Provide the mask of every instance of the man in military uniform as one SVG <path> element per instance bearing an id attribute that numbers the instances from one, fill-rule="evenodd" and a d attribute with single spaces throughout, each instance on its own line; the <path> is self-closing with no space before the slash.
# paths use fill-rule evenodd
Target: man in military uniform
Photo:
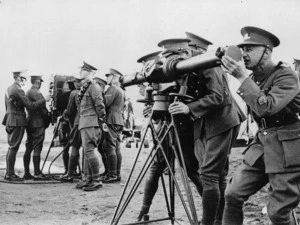
<path id="1" fill-rule="evenodd" d="M 27 125 L 26 117 L 25 108 L 31 110 L 36 110 L 40 108 L 45 102 L 50 100 L 50 95 L 48 95 L 44 98 L 39 99 L 35 101 L 31 101 L 25 94 L 25 93 L 20 86 L 24 86 L 26 79 L 25 71 L 17 71 L 12 73 L 15 81 L 11 86 L 8 87 L 5 95 L 5 99 L 6 113 L 4 118 L 2 124 L 6 126 L 7 137 L 9 146 L 6 158 L 6 171 L 5 180 L 14 181 L 18 181 L 22 179 L 15 174 L 14 168 L 16 156 L 18 150 L 24 134 L 25 128 Z"/>
<path id="2" fill-rule="evenodd" d="M 270 187 L 269 192 L 268 215 L 274 225 L 289 225 L 294 224 L 292 217 L 292 210 L 299 204 L 300 196 L 300 156 L 299 152 L 300 138 L 300 124 L 297 114 L 300 110 L 299 79 L 294 70 L 290 68 L 287 64 L 280 62 L 276 64 L 271 59 L 273 48 L 278 46 L 280 42 L 276 36 L 265 30 L 254 27 L 245 27 L 240 29 L 245 41 L 238 45 L 243 51 L 243 61 L 237 62 L 227 56 L 222 57 L 222 61 L 228 72 L 240 81 L 241 85 L 237 92 L 247 104 L 250 109 L 251 114 L 258 125 L 258 130 L 253 141 L 244 152 L 244 159 L 239 170 L 236 171 L 227 188 L 225 195 L 226 202 L 223 219 L 223 225 L 238 225 L 243 223 L 243 204 L 252 195 L 258 191 L 269 182 Z M 252 71 L 252 75 L 248 76 L 246 68 Z"/>
<path id="3" fill-rule="evenodd" d="M 230 92 L 226 75 L 222 70 L 220 66 L 215 68 L 207 69 L 189 75 L 188 85 L 190 88 L 191 93 L 187 93 L 195 98 L 191 103 L 185 104 L 181 102 L 172 103 L 169 108 L 169 112 L 174 115 L 178 115 L 182 114 L 194 117 L 194 127 L 195 149 L 200 165 L 200 176 L 203 189 L 202 194 L 202 199 L 203 211 L 201 224 L 206 225 L 220 225 L 222 220 L 222 215 L 224 207 L 224 194 L 226 186 L 226 179 L 228 171 L 228 158 L 233 144 L 238 134 L 240 124 L 244 119 L 244 115 L 239 109 L 235 101 Z M 186 32 L 187 37 L 192 41 L 188 43 L 192 51 L 205 52 L 210 42 L 192 33 Z"/>
<path id="4" fill-rule="evenodd" d="M 222 212 L 223 212 L 222 201 L 222 197 L 226 184 L 225 180 L 227 174 L 225 169 L 228 164 L 228 155 L 233 142 L 237 135 L 240 122 L 239 114 L 237 109 L 230 94 L 226 79 L 220 68 L 215 68 L 194 73 L 189 73 L 187 83 L 187 91 L 186 95 L 192 96 L 195 100 L 189 104 L 185 104 L 181 102 L 172 103 L 169 108 L 169 112 L 173 114 L 178 132 L 188 176 L 194 183 L 199 193 L 203 198 L 203 215 L 202 224 L 221 224 Z M 197 55 L 205 52 L 211 43 L 204 39 L 191 33 L 187 33 L 188 39 L 170 39 L 162 41 L 159 45 L 169 50 L 188 49 L 190 55 Z M 158 163 L 154 162 L 150 169 L 151 173 L 146 183 L 142 210 L 137 220 L 141 220 L 142 214 L 146 214 L 148 211 L 157 188 L 158 181 L 161 171 L 159 171 Z M 165 165 L 161 159 L 160 166 Z M 201 167 L 201 177 L 199 173 L 199 167 Z M 190 117 L 197 118 L 194 122 Z M 199 156 L 197 161 L 197 155 Z"/>
<path id="5" fill-rule="evenodd" d="M 45 102 L 36 109 L 28 109 L 28 120 L 27 118 L 28 125 L 26 129 L 27 133 L 26 148 L 23 158 L 24 168 L 25 173 L 24 174 L 24 179 L 30 179 L 34 178 L 34 180 L 46 179 L 46 177 L 41 173 L 40 168 L 41 153 L 45 136 L 46 122 L 43 118 L 48 115 L 48 111 L 46 107 L 46 103 Z M 40 90 L 43 81 L 41 76 L 31 76 L 32 87 L 27 91 L 26 95 L 30 101 L 35 102 L 39 101 L 44 98 Z M 34 177 L 31 175 L 29 166 L 30 164 L 31 152 L 33 152 Z"/>
<path id="6" fill-rule="evenodd" d="M 125 94 L 120 86 L 123 75 L 115 69 L 110 69 L 109 74 L 106 74 L 107 78 L 107 84 L 110 85 L 105 94 L 105 104 L 107 116 L 106 121 L 108 130 L 104 134 L 104 142 L 103 146 L 107 159 L 108 173 L 102 176 L 103 183 L 110 183 L 117 182 L 121 180 L 121 175 L 120 177 L 122 158 L 120 146 L 121 138 L 121 133 L 123 129 L 124 123 L 122 112 L 124 106 L 125 98 Z"/>
<path id="7" fill-rule="evenodd" d="M 72 129 L 77 110 L 69 116 L 71 116 L 70 120 L 69 118 L 64 116 L 64 113 L 59 127 L 59 140 L 60 142 L 63 146 L 63 150 L 62 157 L 65 170 L 64 174 L 65 176 L 68 172 L 69 168 L 69 162 L 70 156 L 69 152 L 70 148 L 70 138 L 71 129 Z M 74 78 L 67 81 L 69 91 L 64 93 L 61 97 L 62 100 L 61 103 L 63 113 L 67 112 L 66 111 L 66 106 L 68 106 L 72 91 L 76 90 L 75 84 L 75 80 Z"/>
<path id="8" fill-rule="evenodd" d="M 71 154 L 68 161 L 68 168 L 67 173 L 61 176 L 60 179 L 63 181 L 72 182 L 73 180 L 74 173 L 76 172 L 76 168 L 79 162 L 79 150 L 82 144 L 80 133 L 78 129 L 78 127 L 80 111 L 79 112 L 80 107 L 78 99 L 78 95 L 81 85 L 81 80 L 78 73 L 78 75 L 73 76 L 75 77 L 69 82 L 73 82 L 74 84 L 75 89 L 71 91 L 69 98 L 67 107 L 64 114 L 65 120 L 68 120 L 71 126 L 70 138 Z"/>
<path id="9" fill-rule="evenodd" d="M 78 94 L 78 99 L 80 103 L 80 112 L 78 129 L 80 133 L 82 141 L 82 145 L 84 150 L 85 166 L 85 170 L 87 177 L 86 181 L 77 184 L 76 187 L 81 188 L 85 191 L 93 191 L 98 189 L 102 186 L 102 182 L 100 180 L 99 168 L 100 166 L 98 158 L 95 152 L 99 144 L 101 138 L 102 132 L 102 127 L 106 120 L 105 106 L 103 100 L 102 91 L 100 87 L 92 78 L 93 74 L 97 69 L 85 62 L 80 71 L 80 76 L 82 80 L 82 85 Z"/>
<path id="10" fill-rule="evenodd" d="M 295 70 L 299 77 L 300 75 L 300 60 L 299 59 L 295 59 L 294 57 L 294 63 L 293 61 L 294 67 Z"/>
<path id="11" fill-rule="evenodd" d="M 98 146 L 98 151 L 100 154 L 102 158 L 102 162 L 104 166 L 104 172 L 100 174 L 100 177 L 106 176 L 108 173 L 107 157 L 103 147 L 104 138 L 104 134 L 103 136 L 102 134 L 100 142 Z M 106 79 L 98 75 L 97 77 L 97 75 L 92 79 L 94 79 L 96 83 L 100 86 L 103 94 L 104 103 L 105 105 L 105 98 L 104 94 L 107 83 Z M 105 131 L 107 130 L 102 130 Z"/>

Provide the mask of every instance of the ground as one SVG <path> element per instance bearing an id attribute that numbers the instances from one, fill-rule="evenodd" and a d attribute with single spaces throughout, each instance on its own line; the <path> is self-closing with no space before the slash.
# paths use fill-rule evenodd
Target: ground
<path id="1" fill-rule="evenodd" d="M 122 180 L 120 183 L 110 184 L 104 184 L 102 188 L 93 192 L 86 192 L 74 188 L 76 183 L 57 183 L 55 180 L 47 184 L 31 183 L 12 184 L 3 182 L 3 177 L 5 165 L 5 156 L 7 148 L 6 142 L 0 145 L 0 172 L 1 176 L 0 189 L 0 223 L 4 225 L 19 224 L 43 224 L 64 225 L 110 224 L 114 212 L 131 169 L 138 150 L 134 144 L 131 148 L 122 148 L 123 159 Z M 262 210 L 267 201 L 267 188 L 264 188 L 247 202 L 245 206 L 245 224 L 269 224 L 267 216 L 262 214 Z M 142 182 L 120 219 L 119 224 L 133 222 L 138 215 L 141 205 L 143 190 L 143 182 Z M 160 188 L 153 202 L 150 214 L 151 219 L 167 217 L 167 213 L 162 188 Z M 176 217 L 180 224 L 189 224 L 187 217 L 177 193 L 176 193 L 175 202 L 175 209 Z M 232 151 L 230 167 L 230 176 L 241 162 L 241 153 L 244 148 L 233 148 Z M 199 221 L 201 217 L 201 199 L 193 185 L 191 185 Z M 140 170 L 150 150 L 149 148 L 144 148 L 136 168 L 133 173 L 133 177 Z M 20 148 L 16 165 L 16 170 L 19 175 L 23 175 L 22 160 L 22 156 L 24 151 L 24 147 Z M 53 163 L 51 173 L 59 173 L 63 172 L 63 167 L 61 157 Z M 61 151 L 61 147 L 55 147 L 50 150 L 49 158 L 50 162 Z M 44 158 L 49 148 L 49 142 L 45 142 L 42 159 Z M 49 163 L 47 163 L 43 172 L 48 174 Z M 169 221 L 152 223 L 154 224 L 170 224 Z M 134 181 L 132 178 L 130 184 Z M 183 190 L 183 196 L 186 196 Z"/>

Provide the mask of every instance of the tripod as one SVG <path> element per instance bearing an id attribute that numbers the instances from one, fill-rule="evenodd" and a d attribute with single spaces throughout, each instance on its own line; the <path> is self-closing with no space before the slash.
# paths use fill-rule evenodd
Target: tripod
<path id="1" fill-rule="evenodd" d="M 45 158 L 41 169 L 41 174 L 43 170 L 46 162 L 48 158 L 50 151 L 54 144 L 54 140 L 58 135 L 59 128 L 61 123 L 63 119 L 62 116 L 58 121 L 58 123 L 56 127 L 55 128 L 52 139 L 50 144 Z"/>
<path id="2" fill-rule="evenodd" d="M 59 118 L 57 126 L 55 128 L 53 135 L 52 140 L 50 144 L 45 158 L 41 169 L 41 173 L 43 171 L 45 164 L 47 160 L 52 147 L 54 146 L 54 140 L 58 135 L 59 130 L 60 126 L 60 124 L 65 120 L 62 118 L 63 117 Z M 64 146 L 62 151 L 55 157 L 54 158 L 51 162 L 48 169 L 48 174 L 50 177 L 50 169 L 55 160 L 57 160 L 59 156 L 60 156 L 64 153 L 63 152 L 70 148 L 71 144 L 69 139 L 65 146 Z M 78 162 L 79 172 L 82 176 L 82 172 L 81 169 L 83 166 L 83 161 L 82 163 L 82 167 L 80 165 Z M 70 128 L 71 130 L 71 127 Z"/>
<path id="3" fill-rule="evenodd" d="M 168 213 L 168 217 L 146 221 L 148 223 L 167 220 L 171 220 L 171 223 L 178 222 L 175 217 L 175 189 L 177 190 L 178 194 L 187 216 L 190 224 L 198 224 L 197 215 L 190 186 L 188 181 L 185 163 L 183 156 L 177 128 L 174 120 L 174 116 L 168 113 L 168 108 L 170 101 L 170 95 L 159 95 L 154 96 L 155 104 L 159 101 L 163 103 L 158 107 L 154 107 L 143 135 L 141 144 L 128 178 L 125 185 L 118 204 L 112 219 L 111 225 L 117 225 L 126 208 L 130 202 L 155 157 L 158 159 L 158 154 L 162 155 L 170 172 L 169 173 L 169 192 L 167 192 L 166 183 L 161 172 L 160 176 L 161 180 Z M 150 129 L 153 137 L 153 143 L 154 145 L 149 154 L 142 168 L 122 205 L 122 202 L 129 183 L 136 166 L 148 129 Z M 175 162 L 179 165 L 180 179 L 183 184 L 187 199 L 188 205 L 185 201 L 180 189 L 179 184 L 175 175 Z M 160 130 L 156 132 L 152 118 L 153 119 L 155 113 L 161 113 L 161 123 L 162 125 Z M 166 152 L 164 148 L 166 143 L 171 151 L 170 157 L 167 157 Z M 146 222 L 135 222 L 130 224 L 143 224 Z M 178 100 L 176 96 L 174 101 Z"/>

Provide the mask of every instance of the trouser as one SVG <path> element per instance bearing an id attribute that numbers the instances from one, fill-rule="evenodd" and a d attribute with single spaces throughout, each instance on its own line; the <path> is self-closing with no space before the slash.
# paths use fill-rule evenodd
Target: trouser
<path id="1" fill-rule="evenodd" d="M 104 166 L 104 173 L 107 173 L 108 171 L 108 166 L 107 157 L 106 153 L 104 149 L 104 139 L 105 133 L 104 136 L 103 134 L 99 145 L 98 146 L 98 152 L 100 153 L 102 160 L 102 162 Z"/>
<path id="2" fill-rule="evenodd" d="M 214 137 L 206 139 L 204 132 L 203 138 L 195 140 L 195 150 L 197 154 L 200 165 L 200 175 L 203 187 L 202 200 L 203 209 L 202 222 L 201 224 L 206 225 L 217 225 L 221 224 L 224 207 L 224 194 L 226 187 L 226 177 L 228 173 L 229 163 L 229 155 L 233 144 L 236 139 L 239 130 L 239 126 L 236 126 Z"/>
<path id="3" fill-rule="evenodd" d="M 16 159 L 16 155 L 18 151 L 20 144 L 24 135 L 25 129 L 25 127 L 14 127 L 8 126 L 6 127 L 7 137 L 7 141 L 9 146 L 8 149 L 6 157 L 6 175 L 8 175 L 9 176 L 15 174 L 14 167 Z"/>
<path id="4" fill-rule="evenodd" d="M 70 176 L 74 175 L 73 174 L 76 170 L 76 168 L 79 163 L 79 150 L 82 144 L 82 142 L 80 132 L 78 129 L 78 124 L 74 124 L 74 125 L 70 133 L 70 139 L 71 151 L 71 155 L 69 159 L 68 166 L 68 175 Z"/>
<path id="5" fill-rule="evenodd" d="M 235 173 L 233 177 L 230 181 L 226 190 L 225 197 L 225 206 L 223 218 L 223 225 L 243 225 L 243 203 L 248 200 L 249 197 L 258 191 L 269 182 L 270 185 L 269 190 L 269 202 L 267 206 L 268 210 L 268 214 L 273 225 L 294 225 L 291 212 L 299 204 L 300 194 L 300 172 L 299 172 L 265 174 L 265 165 L 262 155 L 255 163 L 254 165 L 250 166 L 243 161 L 239 169 Z"/>
<path id="6" fill-rule="evenodd" d="M 108 131 L 104 133 L 104 149 L 107 159 L 108 172 L 112 175 L 120 175 L 121 166 L 122 162 L 122 158 L 120 146 L 121 141 L 121 137 L 120 137 L 123 127 L 119 125 L 116 125 L 108 124 Z"/>
<path id="7" fill-rule="evenodd" d="M 100 166 L 98 158 L 95 153 L 95 151 L 99 143 L 102 132 L 102 130 L 98 127 L 87 127 L 89 128 L 84 128 L 80 130 L 81 137 L 82 141 L 82 145 L 84 150 L 84 156 L 85 172 L 87 176 L 87 180 L 91 181 L 93 180 L 97 180 L 99 177 L 99 170 Z"/>
<path id="8" fill-rule="evenodd" d="M 200 176 L 198 171 L 199 167 L 199 164 L 194 151 L 193 133 L 189 132 L 179 132 L 179 138 L 182 150 L 182 153 L 186 168 L 187 175 L 195 185 L 199 194 L 202 195 L 202 186 Z M 144 190 L 143 204 L 142 209 L 144 213 L 148 213 L 154 197 L 158 188 L 159 179 L 163 171 L 167 166 L 166 162 L 161 152 L 158 152 L 158 156 L 153 159 L 152 163 L 148 172 L 148 177 L 145 183 Z M 168 158 L 172 155 L 169 149 L 167 149 L 167 142 L 163 143 L 165 152 Z M 177 153 L 179 157 L 179 152 L 177 152 Z M 180 163 L 182 167 L 182 162 L 180 162 Z"/>
<path id="9" fill-rule="evenodd" d="M 25 143 L 26 149 L 23 158 L 24 167 L 25 173 L 30 173 L 30 167 L 29 169 L 31 154 L 33 150 L 33 155 L 34 173 L 35 175 L 39 175 L 41 173 L 40 168 L 41 153 L 45 136 L 45 128 L 43 127 L 33 128 L 29 127 L 25 130 L 27 131 L 27 136 L 26 145 Z"/>
<path id="10" fill-rule="evenodd" d="M 69 168 L 69 162 L 70 156 L 69 151 L 70 147 L 69 143 L 65 143 L 67 144 L 63 145 L 63 150 L 64 150 L 62 154 L 63 161 L 65 172 L 66 173 L 68 172 Z"/>

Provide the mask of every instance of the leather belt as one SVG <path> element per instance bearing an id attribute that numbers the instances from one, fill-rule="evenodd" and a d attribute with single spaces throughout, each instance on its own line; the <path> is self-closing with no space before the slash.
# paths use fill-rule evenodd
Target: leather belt
<path id="1" fill-rule="evenodd" d="M 276 127 L 279 127 L 295 123 L 299 121 L 299 117 L 298 119 L 297 115 L 289 115 L 291 114 L 283 116 L 284 115 L 279 116 L 262 118 L 259 118 L 258 121 L 256 121 L 259 127 L 265 129 Z"/>

